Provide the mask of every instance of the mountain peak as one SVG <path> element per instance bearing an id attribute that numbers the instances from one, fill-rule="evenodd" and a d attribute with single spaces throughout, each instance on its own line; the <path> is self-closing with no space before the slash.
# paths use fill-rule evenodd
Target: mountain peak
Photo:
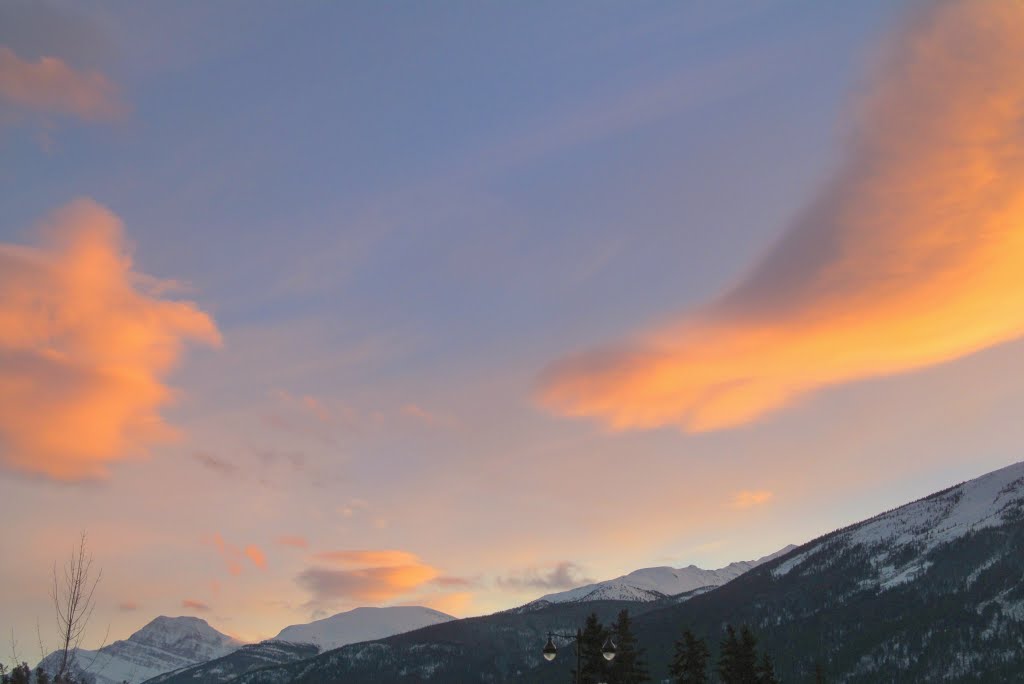
<path id="1" fill-rule="evenodd" d="M 313 643 L 325 651 L 345 644 L 381 638 L 453 620 L 454 617 L 430 608 L 419 606 L 396 606 L 392 607 L 360 607 L 308 623 L 285 627 L 274 640 L 298 643 Z"/>
<path id="2" fill-rule="evenodd" d="M 797 547 L 792 544 L 776 552 L 752 561 L 737 561 L 719 569 L 707 570 L 692 564 L 681 568 L 662 566 L 639 569 L 614 579 L 590 584 L 565 591 L 548 594 L 524 607 L 551 605 L 551 603 L 580 602 L 611 599 L 648 602 L 658 600 L 667 596 L 674 596 L 700 589 L 722 585 L 761 564 L 788 553 Z"/>
<path id="3" fill-rule="evenodd" d="M 241 646 L 241 642 L 214 629 L 203 619 L 190 616 L 158 616 L 131 635 L 128 639 L 116 641 L 96 651 L 78 649 L 76 657 L 80 667 L 89 665 L 89 678 L 100 684 L 119 684 L 123 681 L 140 682 L 167 671 L 189 666 L 227 654 Z M 40 665 L 51 672 L 56 665 L 57 652 L 44 658 Z"/>

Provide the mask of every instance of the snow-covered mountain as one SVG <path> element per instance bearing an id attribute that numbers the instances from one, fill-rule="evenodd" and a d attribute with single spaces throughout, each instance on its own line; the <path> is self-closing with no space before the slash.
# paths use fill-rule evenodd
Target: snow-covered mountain
<path id="1" fill-rule="evenodd" d="M 134 684 L 145 681 L 159 674 L 219 657 L 241 647 L 240 642 L 214 629 L 204 620 L 193 617 L 171 617 L 159 616 L 125 640 L 118 641 L 96 650 L 79 649 L 75 655 L 76 669 L 83 673 L 86 680 L 100 684 L 120 684 L 124 681 Z M 52 673 L 59 664 L 60 652 L 53 652 L 39 664 Z"/>
<path id="2" fill-rule="evenodd" d="M 751 626 L 760 647 L 774 658 L 779 681 L 810 682 L 823 670 L 827 681 L 861 684 L 881 682 L 1023 682 L 1024 674 L 1024 463 L 1018 463 L 825 535 L 746 572 L 727 583 L 682 602 L 676 599 L 635 603 L 553 603 L 532 611 L 514 610 L 434 626 L 379 641 L 350 645 L 306 660 L 246 673 L 231 684 L 283 684 L 318 681 L 550 682 L 563 680 L 572 664 L 566 658 L 560 671 L 541 658 L 539 649 L 549 630 L 565 633 L 583 624 L 591 611 L 606 625 L 622 607 L 630 610 L 637 642 L 645 649 L 652 681 L 666 679 L 680 630 L 684 627 L 712 645 L 721 640 L 725 624 Z"/>
<path id="3" fill-rule="evenodd" d="M 860 583 L 860 588 L 884 591 L 913 580 L 924 573 L 932 564 L 928 557 L 931 551 L 972 534 L 1019 520 L 1024 512 L 1024 461 L 990 473 L 890 511 L 834 533 L 802 547 L 800 552 L 772 569 L 772 575 L 777 578 L 793 573 L 798 575 L 816 571 L 821 561 L 828 561 L 828 557 L 854 553 L 867 556 L 872 571 Z"/>
<path id="4" fill-rule="evenodd" d="M 545 595 L 523 607 L 529 610 L 541 608 L 557 603 L 594 601 L 599 600 L 619 600 L 649 602 L 695 590 L 720 586 L 764 563 L 789 552 L 798 547 L 790 545 L 774 553 L 756 560 L 734 562 L 722 568 L 709 570 L 692 565 L 683 568 L 657 567 L 640 569 L 614 579 L 590 584 L 565 591 Z"/>
<path id="5" fill-rule="evenodd" d="M 429 608 L 416 606 L 401 606 L 380 608 L 366 607 L 358 608 L 306 624 L 294 625 L 285 628 L 276 636 L 275 640 L 299 643 L 312 643 L 324 651 L 339 647 L 346 644 L 378 639 L 453 620 L 452 616 Z"/>

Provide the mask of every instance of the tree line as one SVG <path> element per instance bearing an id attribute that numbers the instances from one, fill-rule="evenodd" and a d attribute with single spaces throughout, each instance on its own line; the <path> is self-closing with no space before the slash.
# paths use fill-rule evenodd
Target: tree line
<path id="1" fill-rule="evenodd" d="M 644 651 L 638 644 L 632 630 L 632 621 L 627 610 L 622 610 L 609 628 L 602 625 L 594 612 L 588 617 L 579 638 L 580 658 L 580 681 L 585 683 L 638 684 L 651 681 Z M 766 652 L 758 652 L 756 635 L 744 624 L 738 631 L 731 625 L 727 625 L 720 646 L 714 673 L 721 684 L 778 684 L 773 658 Z M 708 684 L 711 680 L 711 652 L 705 640 L 694 635 L 689 629 L 685 629 L 675 646 L 670 672 L 673 684 Z M 604 644 L 609 637 L 615 645 L 616 654 L 610 662 L 602 654 Z M 576 669 L 571 671 L 572 683 L 577 681 Z"/>
<path id="2" fill-rule="evenodd" d="M 772 657 L 766 652 L 758 653 L 757 640 L 752 631 L 744 624 L 738 632 L 731 624 L 726 626 L 726 633 L 720 644 L 718 661 L 715 670 L 721 684 L 778 684 Z M 684 629 L 682 636 L 675 644 L 674 654 L 670 666 L 670 672 L 674 684 L 705 684 L 709 683 L 710 650 L 705 640 L 697 637 L 688 629 Z"/>

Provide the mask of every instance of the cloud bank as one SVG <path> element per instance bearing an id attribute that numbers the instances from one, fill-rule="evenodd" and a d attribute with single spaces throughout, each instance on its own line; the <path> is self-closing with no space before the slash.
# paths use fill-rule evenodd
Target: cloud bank
<path id="1" fill-rule="evenodd" d="M 57 57 L 43 57 L 34 62 L 23 60 L 9 48 L 0 45 L 0 99 L 20 108 L 37 112 L 71 115 L 89 121 L 109 121 L 123 116 L 127 109 L 118 96 L 117 88 L 100 72 L 75 70 Z"/>
<path id="2" fill-rule="evenodd" d="M 343 569 L 319 567 L 308 568 L 297 576 L 296 583 L 311 594 L 310 605 L 333 604 L 339 602 L 381 603 L 386 602 L 413 591 L 437 578 L 439 574 L 435 568 L 422 562 L 416 555 L 407 552 L 394 550 L 347 550 L 318 553 L 314 557 L 318 560 L 343 566 Z"/>
<path id="3" fill-rule="evenodd" d="M 555 590 L 568 589 L 591 583 L 595 581 L 583 575 L 578 565 L 564 560 L 545 572 L 536 568 L 530 568 L 523 572 L 513 576 L 497 578 L 497 584 L 503 589 L 515 591 L 521 591 L 529 589 L 544 590 Z"/>
<path id="4" fill-rule="evenodd" d="M 541 380 L 540 402 L 558 414 L 599 418 L 615 430 L 675 425 L 694 433 L 746 424 L 824 387 L 872 377 L 903 373 L 946 362 L 1024 336 L 1024 2 L 979 1 L 931 3 L 889 44 L 857 109 L 841 168 L 778 243 L 737 286 L 686 319 L 642 335 L 622 346 L 576 355 L 550 367 Z"/>
<path id="5" fill-rule="evenodd" d="M 144 453 L 148 445 L 172 437 L 175 431 L 160 418 L 159 409 L 171 402 L 175 394 L 163 381 L 179 359 L 186 340 L 219 346 L 220 336 L 212 319 L 191 302 L 164 300 L 145 290 L 146 278 L 137 278 L 124 245 L 121 223 L 114 214 L 91 200 L 79 200 L 55 213 L 42 228 L 43 244 L 39 248 L 0 244 L 0 463 L 12 469 L 63 480 L 103 477 L 110 463 Z"/>

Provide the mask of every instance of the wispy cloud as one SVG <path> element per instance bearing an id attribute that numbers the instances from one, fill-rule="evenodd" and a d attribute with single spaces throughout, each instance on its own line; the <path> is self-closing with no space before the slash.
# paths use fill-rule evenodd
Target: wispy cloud
<path id="1" fill-rule="evenodd" d="M 276 542 L 278 545 L 301 549 L 305 549 L 309 547 L 309 542 L 305 537 L 293 535 L 284 535 L 277 538 Z"/>
<path id="2" fill-rule="evenodd" d="M 931 3 L 891 43 L 857 111 L 843 165 L 778 244 L 737 286 L 693 316 L 615 347 L 574 356 L 551 367 L 543 377 L 539 401 L 559 414 L 599 418 L 616 430 L 676 425 L 687 431 L 715 430 L 748 423 L 822 388 L 865 378 L 902 373 L 949 361 L 1024 335 L 1024 233 L 1020 228 L 1024 212 L 1024 127 L 1024 4 L 1007 2 Z"/>
<path id="3" fill-rule="evenodd" d="M 550 590 L 558 590 L 567 589 L 593 582 L 593 580 L 583 575 L 578 565 L 564 560 L 550 569 L 529 568 L 524 571 L 504 577 L 499 577 L 496 582 L 501 588 L 516 591 L 521 591 L 527 589 Z"/>
<path id="4" fill-rule="evenodd" d="M 80 71 L 73 68 L 60 59 L 52 56 L 43 57 L 36 61 L 23 60 L 8 47 L 0 46 L 0 99 L 29 111 L 70 115 L 89 121 L 107 121 L 119 118 L 127 112 L 127 106 L 121 101 L 116 86 L 102 74 L 95 71 Z"/>
<path id="5" fill-rule="evenodd" d="M 774 498 L 773 492 L 766 490 L 744 490 L 736 493 L 733 497 L 732 502 L 733 507 L 740 509 L 744 509 L 749 508 L 767 503 Z"/>
<path id="6" fill-rule="evenodd" d="M 240 550 L 237 546 L 227 543 L 219 533 L 213 534 L 213 543 L 224 561 L 227 570 L 229 574 L 236 576 L 241 574 L 242 570 L 241 560 L 242 554 Z"/>
<path id="7" fill-rule="evenodd" d="M 439 576 L 431 580 L 436 586 L 447 588 L 467 588 L 475 586 L 478 584 L 477 580 L 465 577 L 451 576 Z"/>
<path id="8" fill-rule="evenodd" d="M 133 275 L 131 258 L 125 248 L 121 222 L 114 214 L 92 201 L 83 198 L 55 213 L 42 228 L 43 248 L 0 244 L 0 438 L 0 461 L 12 469 L 63 480 L 103 477 L 112 462 L 144 454 L 148 445 L 174 437 L 174 430 L 163 421 L 158 410 L 171 402 L 175 394 L 163 381 L 179 359 L 184 343 L 191 340 L 217 346 L 222 340 L 212 319 L 191 302 L 163 300 L 142 289 Z"/>
<path id="9" fill-rule="evenodd" d="M 139 609 L 139 605 L 135 601 L 127 600 L 119 603 L 118 606 L 118 610 L 124 612 L 130 612 L 135 611 Z"/>
<path id="10" fill-rule="evenodd" d="M 193 599 L 184 599 L 181 603 L 181 607 L 186 610 L 198 612 L 209 612 L 211 609 L 209 605 L 201 601 Z"/>
<path id="11" fill-rule="evenodd" d="M 228 476 L 233 476 L 237 474 L 239 469 L 237 465 L 227 460 L 205 452 L 193 452 L 192 457 L 205 467 L 220 474 Z"/>
<path id="12" fill-rule="evenodd" d="M 267 565 L 266 561 L 266 557 L 263 551 L 255 545 L 247 545 L 244 551 L 245 556 L 259 569 L 266 569 Z"/>

